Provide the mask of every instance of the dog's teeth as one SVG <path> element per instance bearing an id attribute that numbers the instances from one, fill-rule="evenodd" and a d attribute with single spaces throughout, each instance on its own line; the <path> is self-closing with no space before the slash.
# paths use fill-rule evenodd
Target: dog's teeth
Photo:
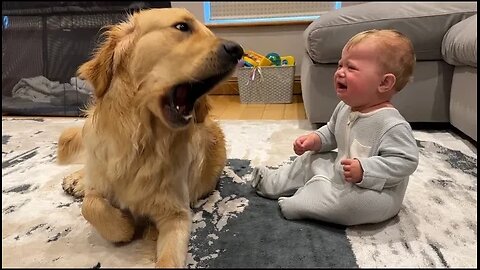
<path id="1" fill-rule="evenodd" d="M 185 115 L 182 117 L 186 120 L 190 120 L 192 117 L 192 115 L 186 115 L 185 117 Z"/>

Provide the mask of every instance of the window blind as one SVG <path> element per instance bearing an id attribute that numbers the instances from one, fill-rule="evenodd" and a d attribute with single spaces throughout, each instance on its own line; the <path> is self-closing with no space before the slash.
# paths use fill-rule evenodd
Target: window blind
<path id="1" fill-rule="evenodd" d="M 256 19 L 271 18 L 294 17 L 318 16 L 324 13 L 335 9 L 341 7 L 341 2 L 210 2 L 210 20 L 220 20 L 243 19 Z"/>

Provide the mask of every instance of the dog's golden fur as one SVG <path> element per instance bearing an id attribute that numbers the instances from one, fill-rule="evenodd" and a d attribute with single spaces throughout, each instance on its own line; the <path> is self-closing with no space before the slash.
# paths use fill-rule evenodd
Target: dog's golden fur
<path id="1" fill-rule="evenodd" d="M 57 159 L 60 164 L 67 164 L 84 157 L 85 169 L 64 180 L 63 186 L 66 191 L 78 196 L 84 196 L 81 215 L 106 239 L 113 242 L 127 242 L 132 240 L 138 221 L 147 217 L 158 231 L 156 267 L 185 267 L 191 224 L 191 206 L 195 201 L 211 192 L 215 187 L 226 161 L 226 152 L 223 131 L 207 114 L 210 108 L 206 94 L 211 88 L 230 75 L 243 51 L 237 44 L 219 39 L 186 10 L 173 8 L 145 10 L 131 15 L 127 21 L 109 28 L 105 33 L 105 39 L 91 59 L 79 68 L 78 75 L 89 81 L 94 88 L 95 102 L 87 109 L 87 116 L 83 128 L 67 128 L 59 138 Z"/>

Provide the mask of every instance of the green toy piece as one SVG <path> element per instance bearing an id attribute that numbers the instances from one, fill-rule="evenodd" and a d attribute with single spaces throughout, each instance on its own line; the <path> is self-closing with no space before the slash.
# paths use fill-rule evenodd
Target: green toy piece
<path id="1" fill-rule="evenodd" d="M 277 66 L 281 66 L 282 62 L 281 64 L 281 58 L 279 54 L 273 52 L 268 54 L 267 53 L 266 58 L 269 60 L 273 63 L 273 65 Z"/>

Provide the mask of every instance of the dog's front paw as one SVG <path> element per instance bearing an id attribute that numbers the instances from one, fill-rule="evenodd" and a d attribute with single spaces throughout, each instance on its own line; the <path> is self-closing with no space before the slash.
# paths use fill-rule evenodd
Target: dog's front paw
<path id="1" fill-rule="evenodd" d="M 155 268 L 183 268 L 186 266 L 178 263 L 173 260 L 174 259 L 169 258 L 165 258 L 157 261 L 155 265 Z"/>
<path id="2" fill-rule="evenodd" d="M 76 198 L 83 198 L 85 193 L 84 178 L 84 170 L 82 169 L 80 170 L 75 172 L 63 178 L 62 185 L 63 190 L 68 194 L 73 196 Z"/>

